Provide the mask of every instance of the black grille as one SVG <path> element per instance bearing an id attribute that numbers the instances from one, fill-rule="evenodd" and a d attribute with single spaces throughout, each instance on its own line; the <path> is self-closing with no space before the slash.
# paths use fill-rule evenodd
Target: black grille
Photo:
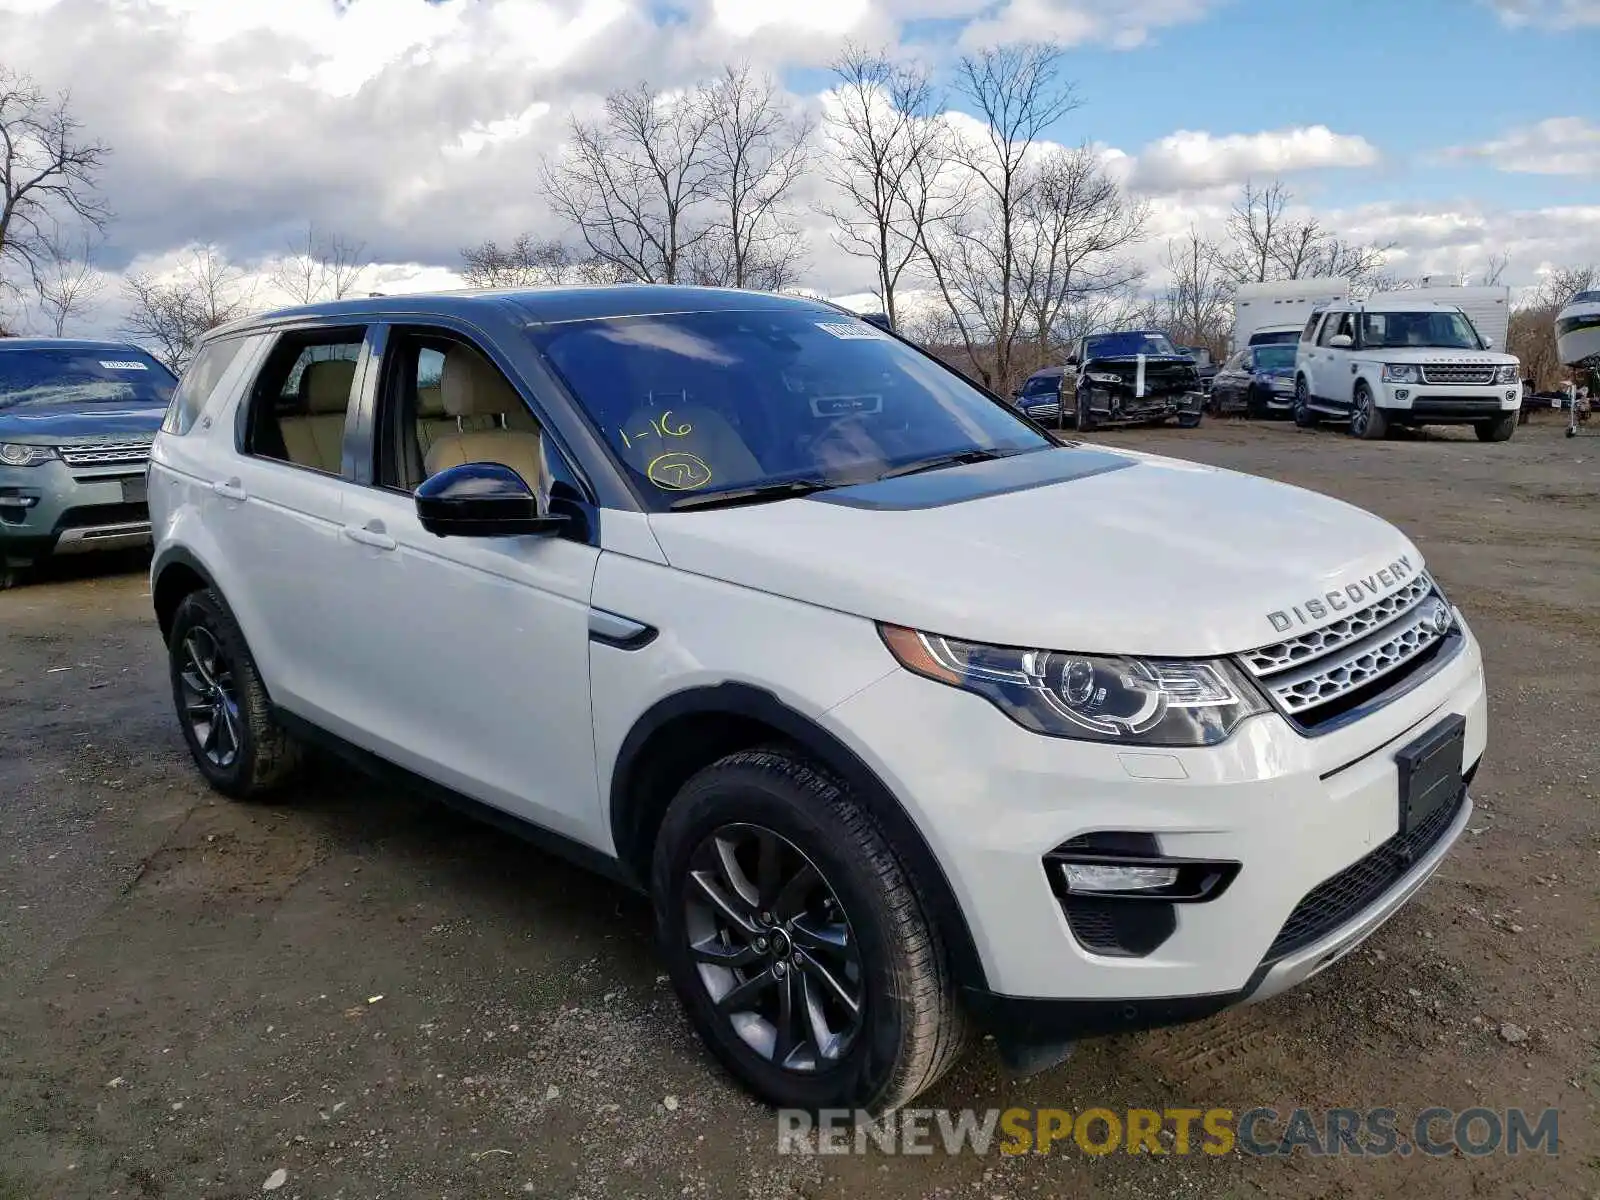
<path id="1" fill-rule="evenodd" d="M 1267 953 L 1266 960 L 1271 962 L 1314 942 L 1345 923 L 1388 891 L 1411 867 L 1437 843 L 1459 811 L 1466 794 L 1465 787 L 1455 803 L 1442 806 L 1411 831 L 1393 837 L 1355 863 L 1315 887 L 1298 903 Z"/>
<path id="2" fill-rule="evenodd" d="M 67 511 L 58 521 L 58 529 L 79 528 L 149 520 L 148 504 L 143 503 L 127 503 L 80 506 Z"/>
<path id="3" fill-rule="evenodd" d="M 1176 928 L 1175 905 L 1149 900 L 1131 899 L 1105 899 L 1069 895 L 1061 901 L 1074 937 L 1087 949 L 1098 954 L 1125 957 L 1142 957 L 1151 953 L 1170 937 Z"/>

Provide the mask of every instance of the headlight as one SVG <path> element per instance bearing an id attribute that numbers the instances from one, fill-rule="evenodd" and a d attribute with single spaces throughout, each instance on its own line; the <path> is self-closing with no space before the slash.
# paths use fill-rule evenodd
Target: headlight
<path id="1" fill-rule="evenodd" d="M 1388 383 L 1416 384 L 1421 382 L 1420 367 L 1414 364 L 1385 364 L 1382 369 L 1382 381 Z"/>
<path id="2" fill-rule="evenodd" d="M 37 465 L 55 458 L 56 453 L 53 447 L 38 445 L 0 442 L 0 464 L 12 466 L 28 466 Z"/>
<path id="3" fill-rule="evenodd" d="M 1520 364 L 1511 364 L 1499 367 L 1497 373 L 1497 382 L 1501 384 L 1513 384 L 1520 383 Z"/>
<path id="4" fill-rule="evenodd" d="M 1086 377 L 1091 382 L 1106 385 L 1117 385 L 1124 382 L 1121 376 L 1114 373 L 1098 372 L 1090 372 Z"/>
<path id="5" fill-rule="evenodd" d="M 880 633 L 891 652 L 904 667 L 918 675 L 983 696 L 1023 727 L 1045 735 L 1102 742 L 1157 746 L 1201 746 L 1222 743 L 1244 719 L 1267 710 L 1264 702 L 1233 665 L 1225 661 L 1123 658 L 1002 647 L 966 642 L 891 625 L 880 625 Z"/>

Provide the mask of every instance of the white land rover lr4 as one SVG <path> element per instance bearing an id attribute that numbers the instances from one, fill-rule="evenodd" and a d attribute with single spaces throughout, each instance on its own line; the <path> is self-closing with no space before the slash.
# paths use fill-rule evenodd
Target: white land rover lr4
<path id="1" fill-rule="evenodd" d="M 634 286 L 357 299 L 254 318 L 210 333 L 184 376 L 152 452 L 153 604 L 168 649 L 176 713 L 198 769 L 222 793 L 251 798 L 286 784 L 308 743 L 321 743 L 520 829 L 650 894 L 671 980 L 708 1047 L 751 1092 L 778 1106 L 885 1109 L 914 1097 L 954 1061 L 973 1030 L 989 1030 L 1014 1068 L 1048 1065 L 1081 1037 L 1193 1019 L 1278 993 L 1333 963 L 1391 916 L 1435 871 L 1471 816 L 1467 786 L 1486 745 L 1486 704 L 1479 647 L 1408 539 L 1378 517 L 1308 491 L 1185 461 L 1055 441 L 1004 403 L 906 342 L 821 302 L 732 291 Z M 1228 511 L 1224 529 L 1191 518 Z"/>
<path id="2" fill-rule="evenodd" d="M 1304 326 L 1296 353 L 1293 415 L 1297 424 L 1308 428 L 1324 417 L 1348 419 L 1351 435 L 1381 440 L 1393 425 L 1471 424 L 1480 441 L 1507 441 L 1515 431 L 1522 393 L 1518 358 L 1494 351 L 1461 309 L 1437 301 L 1397 301 L 1392 295 L 1366 302 L 1338 303 L 1317 312 Z"/>

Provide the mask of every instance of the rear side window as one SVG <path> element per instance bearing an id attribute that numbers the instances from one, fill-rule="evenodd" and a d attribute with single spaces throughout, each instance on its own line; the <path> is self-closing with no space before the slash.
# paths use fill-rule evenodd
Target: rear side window
<path id="1" fill-rule="evenodd" d="M 243 337 L 210 342 L 202 348 L 186 368 L 174 393 L 161 429 L 165 434 L 184 435 L 190 430 L 206 407 L 218 384 L 244 344 Z"/>
<path id="2" fill-rule="evenodd" d="M 358 381 L 358 371 L 365 334 L 364 327 L 284 333 L 269 355 L 251 391 L 245 446 L 245 452 L 331 475 L 341 474 L 346 419 Z"/>

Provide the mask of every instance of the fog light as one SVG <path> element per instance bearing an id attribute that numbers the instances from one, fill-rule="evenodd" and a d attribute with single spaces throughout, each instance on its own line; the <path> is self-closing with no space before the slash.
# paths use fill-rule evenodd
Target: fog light
<path id="1" fill-rule="evenodd" d="M 1178 869 L 1174 867 L 1123 866 L 1076 863 L 1062 864 L 1063 875 L 1070 892 L 1077 894 L 1088 894 L 1155 890 L 1173 886 L 1178 881 Z"/>
<path id="2" fill-rule="evenodd" d="M 1510 401 L 1518 399 L 1520 394 L 1518 391 L 1512 390 L 1508 390 L 1505 394 L 1506 400 Z"/>
<path id="3" fill-rule="evenodd" d="M 1395 400 L 1406 400 L 1409 396 L 1409 389 L 1399 388 L 1394 391 Z"/>

